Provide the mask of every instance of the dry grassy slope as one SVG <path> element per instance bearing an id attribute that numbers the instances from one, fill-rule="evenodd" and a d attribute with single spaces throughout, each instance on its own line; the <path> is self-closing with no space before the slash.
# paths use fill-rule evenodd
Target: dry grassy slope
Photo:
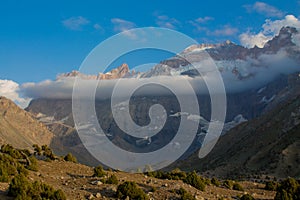
<path id="1" fill-rule="evenodd" d="M 31 115 L 31 114 L 23 110 L 16 105 L 11 101 L 4 97 L 0 97 L 0 144 L 7 143 L 19 148 L 31 148 L 33 144 L 40 144 L 38 145 L 48 144 L 49 145 L 53 136 L 53 134 L 41 123 L 36 121 Z"/>
<path id="2" fill-rule="evenodd" d="M 267 174 L 279 177 L 285 177 L 290 176 L 300 178 L 300 167 L 299 169 L 300 160 L 300 95 L 294 99 L 272 110 L 260 117 L 243 124 L 233 129 L 224 136 L 220 138 L 215 147 L 209 155 L 200 161 L 195 154 L 183 162 L 177 163 L 177 167 L 188 170 L 195 169 L 205 172 L 209 171 L 213 174 L 223 177 L 227 176 L 232 177 L 249 174 Z"/>
<path id="3" fill-rule="evenodd" d="M 96 199 L 115 199 L 115 192 L 117 188 L 117 185 L 102 184 L 100 185 L 91 184 L 94 181 L 102 179 L 93 177 L 93 168 L 84 165 L 61 161 L 53 161 L 51 162 L 39 161 L 39 172 L 30 172 L 29 179 L 32 181 L 39 180 L 52 186 L 56 189 L 62 189 L 70 200 L 76 199 L 87 199 L 92 195 L 96 196 L 97 192 L 101 194 L 101 197 Z M 162 180 L 146 176 L 142 174 L 131 174 L 123 172 L 107 172 L 108 175 L 115 174 L 119 180 L 119 184 L 125 181 L 134 181 L 153 199 L 159 200 L 172 199 L 177 199 L 173 197 L 178 197 L 172 190 L 182 187 L 192 194 L 197 196 L 197 199 L 219 199 L 223 197 L 226 199 L 234 199 L 238 196 L 243 194 L 246 192 L 252 195 L 257 199 L 273 199 L 276 193 L 264 190 L 264 184 L 260 184 L 251 182 L 239 182 L 245 190 L 245 192 L 231 190 L 221 187 L 211 186 L 207 186 L 204 192 L 198 190 L 180 181 L 170 180 Z M 5 194 L 9 184 L 0 184 L 0 199 L 10 199 L 5 196 Z M 153 187 L 156 189 L 155 192 L 150 192 Z"/>

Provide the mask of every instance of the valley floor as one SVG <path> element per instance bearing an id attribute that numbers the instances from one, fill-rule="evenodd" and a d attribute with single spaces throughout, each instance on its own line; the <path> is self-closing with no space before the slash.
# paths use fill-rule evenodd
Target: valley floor
<path id="1" fill-rule="evenodd" d="M 117 187 L 116 185 L 104 184 L 100 181 L 101 178 L 92 177 L 93 173 L 93 168 L 83 165 L 70 162 L 60 161 L 54 161 L 48 162 L 42 161 L 38 161 L 39 168 L 38 172 L 34 172 L 30 171 L 28 178 L 32 181 L 38 180 L 52 186 L 56 189 L 62 189 L 66 194 L 68 199 L 116 199 L 115 194 Z M 142 188 L 151 199 L 179 199 L 179 196 L 174 191 L 182 187 L 196 197 L 196 199 L 236 199 L 237 197 L 247 193 L 251 195 L 256 199 L 274 199 L 275 192 L 263 190 L 264 184 L 249 182 L 238 182 L 244 188 L 244 192 L 227 189 L 223 187 L 218 187 L 211 185 L 206 186 L 205 192 L 200 191 L 193 187 L 180 181 L 172 180 L 163 180 L 145 176 L 144 174 L 132 174 L 121 172 L 113 172 L 107 171 L 108 175 L 114 174 L 118 177 L 119 183 L 126 181 L 134 181 Z M 5 183 L 0 184 L 0 199 L 13 199 L 6 196 L 6 192 L 9 186 L 6 182 Z M 153 188 L 155 189 L 153 193 Z"/>

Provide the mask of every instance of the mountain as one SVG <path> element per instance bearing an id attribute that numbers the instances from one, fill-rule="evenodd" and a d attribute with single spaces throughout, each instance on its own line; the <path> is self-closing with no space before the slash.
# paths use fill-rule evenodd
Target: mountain
<path id="1" fill-rule="evenodd" d="M 57 79 L 66 78 L 79 77 L 83 79 L 98 80 L 106 80 L 117 79 L 127 77 L 131 77 L 135 75 L 135 72 L 130 72 L 128 65 L 124 63 L 120 66 L 116 68 L 111 70 L 110 72 L 104 73 L 100 73 L 97 75 L 89 75 L 83 74 L 78 71 L 73 71 L 69 73 L 60 74 L 57 78 Z"/>
<path id="2" fill-rule="evenodd" d="M 175 57 L 162 61 L 147 72 L 140 73 L 130 72 L 128 65 L 124 64 L 117 68 L 105 74 L 91 75 L 85 75 L 75 71 L 61 75 L 57 78 L 73 78 L 78 76 L 84 79 L 104 79 L 131 78 L 135 79 L 142 78 L 149 78 L 164 75 L 198 77 L 197 73 L 184 58 L 191 60 L 196 63 L 202 60 L 200 52 L 205 51 L 213 58 L 222 76 L 230 74 L 234 79 L 230 86 L 244 88 L 237 91 L 227 93 L 227 113 L 223 134 L 243 122 L 254 119 L 284 103 L 289 101 L 299 94 L 299 72 L 290 71 L 283 73 L 288 67 L 290 60 L 296 67 L 295 71 L 300 71 L 299 48 L 296 44 L 295 37 L 298 33 L 297 29 L 290 27 L 284 27 L 277 36 L 271 40 L 262 48 L 255 47 L 250 49 L 237 45 L 229 41 L 221 44 L 209 45 L 192 45 Z M 171 140 L 178 129 L 181 117 L 187 117 L 191 122 L 194 117 L 202 119 L 195 139 L 190 148 L 181 159 L 186 158 L 200 147 L 207 130 L 207 124 L 210 117 L 210 96 L 206 94 L 197 94 L 201 116 L 192 116 L 192 113 L 180 113 L 180 107 L 175 95 L 161 95 L 149 94 L 147 95 L 133 95 L 130 100 L 130 113 L 134 122 L 141 126 L 147 125 L 150 119 L 148 113 L 150 106 L 159 103 L 165 107 L 167 114 L 167 121 L 161 132 L 150 138 L 137 138 L 129 136 L 120 129 L 113 118 L 112 109 L 117 109 L 120 114 L 124 108 L 121 104 L 111 109 L 110 99 L 96 99 L 96 112 L 99 122 L 107 137 L 115 144 L 126 150 L 137 152 L 145 152 L 154 151 L 161 148 Z M 77 156 L 78 160 L 86 164 L 96 163 L 83 146 L 74 126 L 72 111 L 72 99 L 38 98 L 32 101 L 26 110 L 47 126 L 55 135 L 51 145 L 55 152 L 62 154 L 70 151 Z M 243 87 L 249 83 L 254 84 L 255 87 Z M 277 72 L 271 78 L 267 78 L 273 71 Z M 279 62 L 276 57 L 285 58 Z M 263 79 L 265 80 L 259 84 L 255 84 Z"/>
<path id="3" fill-rule="evenodd" d="M 16 146 L 20 148 L 27 148 L 31 149 L 33 144 L 43 145 L 45 144 L 49 145 L 53 136 L 53 135 L 47 128 L 43 123 L 39 122 L 29 113 L 18 107 L 16 104 L 4 97 L 0 97 L 0 144 L 10 144 Z"/>
<path id="4" fill-rule="evenodd" d="M 183 75 L 193 77 L 201 76 L 196 69 L 206 55 L 206 54 L 203 55 L 204 50 L 210 56 L 223 76 L 227 73 L 240 80 L 248 80 L 256 76 L 257 76 L 257 69 L 269 68 L 269 65 L 278 64 L 275 62 L 284 62 L 289 59 L 299 64 L 300 60 L 300 48 L 298 39 L 299 37 L 299 31 L 293 27 L 282 27 L 278 35 L 277 35 L 266 43 L 263 48 L 259 48 L 256 46 L 252 48 L 247 48 L 236 44 L 228 40 L 223 43 L 217 44 L 205 44 L 191 45 L 177 55 L 168 59 L 162 61 L 145 72 L 139 72 L 131 71 L 126 63 L 106 73 L 100 73 L 97 75 L 86 75 L 76 71 L 59 75 L 58 79 L 62 78 L 75 77 L 77 76 L 84 79 L 99 80 L 108 80 L 122 78 L 148 78 L 158 76 L 178 76 Z"/>
<path id="5" fill-rule="evenodd" d="M 300 48 L 298 45 L 297 36 L 299 35 L 299 31 L 293 27 L 283 27 L 277 36 L 267 42 L 263 48 L 254 47 L 249 49 L 234 43 L 228 40 L 226 42 L 219 44 L 206 44 L 192 45 L 177 55 L 161 62 L 148 71 L 141 75 L 141 77 L 150 78 L 148 77 L 163 75 L 187 75 L 192 77 L 199 76 L 199 74 L 195 67 L 197 68 L 198 63 L 202 61 L 203 57 L 203 51 L 207 52 L 209 56 L 213 59 L 217 67 L 223 76 L 228 72 L 236 78 L 241 80 L 250 79 L 257 75 L 256 72 L 258 68 L 268 68 L 270 63 L 274 64 L 272 60 L 266 62 L 267 59 L 275 58 L 279 58 L 277 54 L 285 53 L 286 58 L 293 60 L 299 64 L 300 60 Z"/>
<path id="6" fill-rule="evenodd" d="M 242 177 L 254 175 L 259 175 L 263 174 L 282 178 L 290 176 L 300 178 L 300 171 L 299 167 L 300 161 L 300 94 L 298 90 L 297 95 L 285 102 L 281 103 L 261 116 L 243 123 L 232 129 L 220 138 L 214 149 L 203 159 L 199 159 L 196 153 L 191 156 L 187 159 L 178 163 L 173 167 L 178 167 L 187 170 L 197 170 L 221 177 Z M 298 75 L 298 89 L 300 84 L 300 79 Z"/>
<path id="7" fill-rule="evenodd" d="M 169 142 L 177 131 L 179 126 L 181 117 L 186 117 L 192 121 L 194 116 L 190 113 L 181 114 L 179 105 L 175 96 L 132 96 L 130 103 L 130 111 L 133 121 L 142 126 L 149 123 L 149 118 L 148 111 L 151 105 L 158 103 L 163 105 L 166 110 L 168 117 L 163 129 L 156 135 L 148 139 L 141 140 L 129 136 L 120 129 L 114 120 L 110 100 L 97 100 L 95 107 L 99 122 L 107 137 L 115 144 L 125 149 L 137 152 L 146 151 L 152 151 L 160 148 Z M 279 103 L 284 102 L 292 98 L 300 92 L 299 88 L 300 84 L 297 82 L 298 73 L 292 75 L 279 77 L 270 83 L 259 89 L 248 90 L 242 93 L 228 94 L 227 99 L 228 103 L 226 121 L 223 132 L 225 133 L 237 125 L 245 121 L 258 117 L 263 113 L 277 106 Z M 31 113 L 38 120 L 46 125 L 55 135 L 50 145 L 56 153 L 62 155 L 71 152 L 77 157 L 80 162 L 90 165 L 98 164 L 95 160 L 86 150 L 83 146 L 76 130 L 74 126 L 72 110 L 72 99 L 46 99 L 33 99 L 26 110 Z M 194 142 L 188 151 L 181 159 L 185 158 L 200 147 L 207 130 L 207 120 L 210 116 L 210 96 L 197 96 L 200 103 L 201 116 L 197 116 L 202 119 Z M 125 108 L 120 104 L 113 108 L 120 112 Z"/>

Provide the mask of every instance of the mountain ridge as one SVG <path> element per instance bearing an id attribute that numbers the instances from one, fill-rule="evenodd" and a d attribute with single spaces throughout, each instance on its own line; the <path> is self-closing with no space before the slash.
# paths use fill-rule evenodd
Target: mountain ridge
<path id="1" fill-rule="evenodd" d="M 28 148 L 32 149 L 32 144 L 37 144 L 42 145 L 47 144 L 49 145 L 53 135 L 46 127 L 44 124 L 35 120 L 32 114 L 29 113 L 18 107 L 15 103 L 8 99 L 4 97 L 0 97 L 0 133 L 1 137 L 0 143 L 2 144 L 9 143 L 16 146 L 20 148 Z"/>

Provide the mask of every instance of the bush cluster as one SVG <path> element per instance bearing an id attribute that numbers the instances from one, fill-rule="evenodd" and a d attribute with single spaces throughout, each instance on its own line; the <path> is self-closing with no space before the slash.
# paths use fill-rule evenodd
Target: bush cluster
<path id="1" fill-rule="evenodd" d="M 36 158 L 35 158 L 33 154 L 32 156 L 28 150 L 21 150 L 13 148 L 11 145 L 7 144 L 1 146 L 0 153 L 0 182 L 9 182 L 11 176 L 18 175 L 16 174 L 21 174 L 27 175 L 28 173 L 27 168 L 28 170 L 37 171 L 38 167 Z"/>
<path id="2" fill-rule="evenodd" d="M 223 186 L 229 189 L 234 190 L 240 191 L 244 191 L 243 187 L 238 183 L 234 181 L 230 180 L 226 180 L 223 182 Z"/>
<path id="3" fill-rule="evenodd" d="M 187 176 L 187 175 L 184 171 L 183 173 L 180 169 L 176 169 L 169 172 L 157 171 L 147 172 L 145 173 L 146 175 L 160 179 L 177 180 L 184 180 Z"/>
<path id="4" fill-rule="evenodd" d="M 27 150 L 21 150 L 13 148 L 12 146 L 7 144 L 8 145 L 2 145 L 0 151 L 0 181 L 5 182 L 9 182 L 10 180 L 8 195 L 14 197 L 15 199 L 26 200 L 36 199 L 38 200 L 42 199 L 65 200 L 66 198 L 65 194 L 60 190 L 55 190 L 50 186 L 39 182 L 35 182 L 31 183 L 27 178 L 28 170 L 38 171 L 38 164 L 34 154 L 33 155 Z M 43 148 L 48 152 L 53 151 Z M 35 146 L 36 149 L 39 146 Z M 13 179 L 10 181 L 11 177 Z"/>
<path id="5" fill-rule="evenodd" d="M 254 196 L 253 198 L 250 194 L 245 194 L 239 199 L 242 200 L 254 200 Z"/>
<path id="6" fill-rule="evenodd" d="M 111 184 L 118 185 L 118 181 L 117 177 L 113 174 L 114 175 L 111 175 L 108 179 L 104 181 L 104 183 L 109 184 Z"/>
<path id="7" fill-rule="evenodd" d="M 275 198 L 275 200 L 299 200 L 300 198 L 300 185 L 298 181 L 297 181 L 293 178 L 289 178 L 279 183 L 278 187 L 277 185 L 277 190 Z"/>
<path id="8" fill-rule="evenodd" d="M 190 193 L 183 188 L 180 188 L 177 192 L 177 194 L 181 195 L 180 196 L 180 200 L 196 200 L 196 198 Z"/>
<path id="9" fill-rule="evenodd" d="M 102 166 L 100 165 L 94 168 L 94 172 L 93 176 L 96 177 L 102 177 L 106 175 L 105 171 L 104 171 Z"/>
<path id="10" fill-rule="evenodd" d="M 235 182 L 233 185 L 232 189 L 235 190 L 240 191 L 244 191 L 243 187 L 238 183 Z"/>
<path id="11" fill-rule="evenodd" d="M 268 181 L 267 183 L 266 181 L 265 188 L 267 190 L 272 191 L 276 191 L 278 186 L 278 183 L 274 181 Z"/>
<path id="12" fill-rule="evenodd" d="M 229 189 L 233 189 L 233 181 L 231 180 L 226 180 L 223 182 L 223 186 Z"/>
<path id="13" fill-rule="evenodd" d="M 121 199 L 125 199 L 125 198 L 129 197 L 129 199 L 147 200 L 149 199 L 148 197 L 142 189 L 138 187 L 136 183 L 135 182 L 131 182 L 127 181 L 118 186 L 116 194 L 117 198 Z"/>
<path id="14" fill-rule="evenodd" d="M 186 178 L 183 181 L 188 184 L 202 191 L 206 190 L 205 189 L 205 180 L 203 179 L 199 176 L 198 176 L 196 172 L 195 171 L 193 172 L 188 174 Z"/>
<path id="15" fill-rule="evenodd" d="M 47 145 L 43 145 L 41 148 L 43 152 L 43 154 L 41 154 L 50 160 L 55 160 L 56 158 L 56 157 L 53 152 Z"/>
<path id="16" fill-rule="evenodd" d="M 23 174 L 19 174 L 14 177 L 11 182 L 9 186 L 8 195 L 14 197 L 21 200 L 37 199 L 62 200 L 66 200 L 66 197 L 62 190 L 56 190 L 54 189 L 50 186 L 36 181 L 32 183 L 31 184 Z"/>
<path id="17" fill-rule="evenodd" d="M 211 181 L 212 184 L 218 187 L 221 185 L 218 179 L 216 178 L 212 178 Z"/>
<path id="18" fill-rule="evenodd" d="M 178 169 L 177 169 L 170 172 L 155 171 L 153 172 L 146 172 L 145 174 L 152 177 L 160 179 L 179 180 L 181 180 L 186 183 L 202 191 L 206 190 L 205 189 L 205 186 L 207 182 L 208 181 L 204 179 L 198 175 L 197 174 L 194 170 L 194 172 L 187 173 L 183 172 Z"/>
<path id="19" fill-rule="evenodd" d="M 64 158 L 65 161 L 76 163 L 78 162 L 75 156 L 74 156 L 70 153 L 68 153 Z"/>

